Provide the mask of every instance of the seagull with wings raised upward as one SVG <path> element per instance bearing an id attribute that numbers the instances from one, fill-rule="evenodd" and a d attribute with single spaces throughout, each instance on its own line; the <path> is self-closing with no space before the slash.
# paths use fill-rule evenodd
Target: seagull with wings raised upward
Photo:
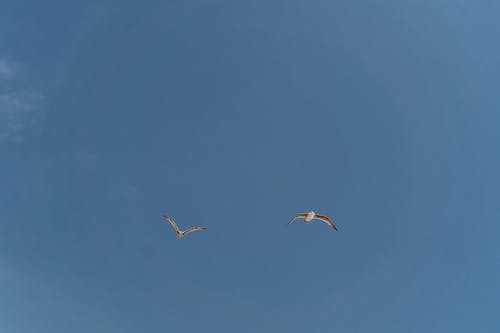
<path id="1" fill-rule="evenodd" d="M 305 223 L 310 223 L 313 219 L 317 219 L 322 221 L 324 222 L 337 231 L 338 230 L 337 228 L 331 219 L 324 215 L 317 214 L 313 211 L 310 212 L 297 214 L 294 218 L 293 216 L 292 220 L 287 224 L 289 224 L 296 220 L 297 219 L 303 218 Z"/>
<path id="2" fill-rule="evenodd" d="M 184 231 L 181 231 L 178 227 L 174 220 L 168 216 L 164 214 L 161 216 L 170 223 L 175 230 L 177 239 L 181 239 L 186 235 L 191 232 L 201 230 L 207 230 L 207 228 L 203 227 L 193 227 L 189 228 Z"/>

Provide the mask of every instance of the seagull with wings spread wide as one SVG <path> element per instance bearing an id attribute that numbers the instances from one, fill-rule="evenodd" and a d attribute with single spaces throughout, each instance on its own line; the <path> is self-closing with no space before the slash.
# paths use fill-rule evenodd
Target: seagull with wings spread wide
<path id="1" fill-rule="evenodd" d="M 189 228 L 184 231 L 181 231 L 178 227 L 174 220 L 168 216 L 164 214 L 161 216 L 170 223 L 175 230 L 177 239 L 181 239 L 186 235 L 194 231 L 203 230 L 207 230 L 207 228 L 203 227 L 193 227 Z"/>
<path id="2" fill-rule="evenodd" d="M 337 228 L 331 219 L 324 215 L 317 214 L 313 211 L 310 212 L 297 214 L 294 218 L 293 216 L 292 220 L 287 224 L 289 224 L 296 220 L 297 219 L 304 219 L 304 222 L 309 223 L 314 219 L 317 219 L 324 222 L 330 226 L 332 228 L 337 231 L 338 230 Z"/>

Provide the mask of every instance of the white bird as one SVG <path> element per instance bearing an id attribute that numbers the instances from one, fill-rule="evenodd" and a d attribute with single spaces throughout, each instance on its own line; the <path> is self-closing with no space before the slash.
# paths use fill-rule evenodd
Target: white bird
<path id="1" fill-rule="evenodd" d="M 203 227 L 193 227 L 189 228 L 184 231 L 181 231 L 178 227 L 174 220 L 168 216 L 164 214 L 161 216 L 166 220 L 172 225 L 176 232 L 176 235 L 177 239 L 181 239 L 182 238 L 189 233 L 194 231 L 201 230 L 207 230 L 207 228 Z"/>
<path id="2" fill-rule="evenodd" d="M 323 221 L 335 230 L 339 230 L 337 228 L 331 219 L 324 215 L 317 214 L 313 211 L 310 212 L 297 214 L 294 218 L 293 216 L 292 220 L 287 224 L 289 224 L 296 220 L 296 219 L 303 218 L 305 223 L 310 223 L 313 219 L 317 219 Z"/>

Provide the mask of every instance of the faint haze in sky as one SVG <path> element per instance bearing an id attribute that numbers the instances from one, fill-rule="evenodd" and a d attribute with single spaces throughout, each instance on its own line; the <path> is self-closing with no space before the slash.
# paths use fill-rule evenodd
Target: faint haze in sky
<path id="1" fill-rule="evenodd" d="M 23 78 L 23 67 L 19 64 L 10 59 L 4 58 L 0 58 L 0 142 L 18 142 L 23 140 L 26 130 L 37 122 L 42 112 L 43 95 L 29 86 Z"/>

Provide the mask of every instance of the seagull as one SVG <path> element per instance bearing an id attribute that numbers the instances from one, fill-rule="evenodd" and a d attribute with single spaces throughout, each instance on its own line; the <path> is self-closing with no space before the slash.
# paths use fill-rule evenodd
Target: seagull
<path id="1" fill-rule="evenodd" d="M 313 219 L 317 219 L 322 221 L 324 222 L 337 231 L 338 230 L 337 228 L 331 219 L 324 215 L 322 215 L 318 214 L 313 211 L 310 212 L 297 214 L 294 218 L 293 216 L 292 220 L 287 224 L 289 224 L 296 220 L 297 219 L 303 218 L 305 223 L 310 223 Z"/>
<path id="2" fill-rule="evenodd" d="M 168 216 L 164 214 L 161 216 L 166 220 L 172 225 L 176 232 L 176 235 L 177 239 L 181 239 L 186 235 L 191 232 L 199 230 L 207 230 L 207 228 L 203 227 L 193 227 L 186 229 L 188 230 L 182 231 L 180 230 L 174 220 Z"/>

